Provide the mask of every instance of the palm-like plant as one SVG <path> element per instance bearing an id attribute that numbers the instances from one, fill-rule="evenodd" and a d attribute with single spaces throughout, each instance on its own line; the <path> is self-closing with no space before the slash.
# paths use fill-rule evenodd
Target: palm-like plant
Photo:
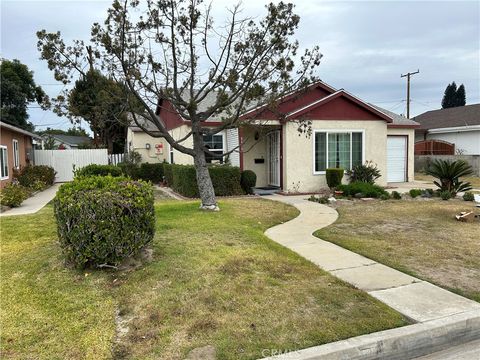
<path id="1" fill-rule="evenodd" d="M 439 187 L 441 191 L 449 191 L 454 196 L 459 192 L 467 191 L 472 189 L 470 182 L 463 182 L 459 180 L 462 177 L 468 176 L 473 174 L 473 169 L 468 163 L 462 160 L 451 161 L 447 160 L 434 160 L 426 170 L 426 174 L 433 176 L 440 181 L 434 181 L 434 184 Z"/>

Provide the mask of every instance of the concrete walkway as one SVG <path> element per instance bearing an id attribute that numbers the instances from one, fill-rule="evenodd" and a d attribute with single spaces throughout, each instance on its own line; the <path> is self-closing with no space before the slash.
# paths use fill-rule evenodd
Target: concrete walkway
<path id="1" fill-rule="evenodd" d="M 36 213 L 55 197 L 57 191 L 61 184 L 58 183 L 45 190 L 36 194 L 33 196 L 25 200 L 20 207 L 13 208 L 5 212 L 0 213 L 0 217 L 9 216 L 23 215 Z"/>
<path id="2" fill-rule="evenodd" d="M 266 230 L 266 236 L 294 251 L 335 276 L 363 290 L 401 313 L 416 322 L 423 322 L 461 313 L 480 309 L 480 304 L 445 290 L 441 288 L 381 264 L 331 243 L 312 236 L 313 232 L 331 224 L 337 219 L 338 215 L 334 209 L 324 205 L 306 200 L 304 196 L 289 196 L 273 195 L 266 198 L 290 204 L 298 208 L 302 212 L 298 217 L 290 221 Z"/>

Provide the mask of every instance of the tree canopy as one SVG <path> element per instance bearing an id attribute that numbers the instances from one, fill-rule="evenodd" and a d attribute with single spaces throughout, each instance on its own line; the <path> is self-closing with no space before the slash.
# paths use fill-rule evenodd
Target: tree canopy
<path id="1" fill-rule="evenodd" d="M 32 123 L 28 121 L 28 105 L 35 102 L 45 109 L 49 108 L 49 99 L 40 86 L 37 86 L 33 77 L 33 72 L 29 70 L 27 66 L 16 59 L 12 60 L 2 59 L 0 67 L 1 79 L 0 81 L 1 85 L 1 120 L 10 123 L 26 130 L 33 131 L 34 127 Z"/>
<path id="2" fill-rule="evenodd" d="M 451 82 L 453 83 L 447 85 L 444 94 L 442 101 L 442 109 L 462 106 L 466 106 L 466 94 L 464 85 L 462 83 L 457 90 L 457 86 L 455 82 Z"/>
<path id="3" fill-rule="evenodd" d="M 67 84 L 89 63 L 94 63 L 111 77 L 127 86 L 128 92 L 124 97 L 134 123 L 151 136 L 162 137 L 175 149 L 193 157 L 202 204 L 202 208 L 217 209 L 215 196 L 206 161 L 206 155 L 218 156 L 210 152 L 202 137 L 241 126 L 250 120 L 241 117 L 248 109 L 267 104 L 273 110 L 281 97 L 294 90 L 305 88 L 317 79 L 315 72 L 322 56 L 317 46 L 301 51 L 299 42 L 293 38 L 301 18 L 294 12 L 294 4 L 281 2 L 267 4 L 264 16 L 256 18 L 243 17 L 239 3 L 227 9 L 227 20 L 217 24 L 212 17 L 211 5 L 206 5 L 200 0 L 126 0 L 122 1 L 114 0 L 103 25 L 94 23 L 91 30 L 91 45 L 79 40 L 68 46 L 62 40 L 60 33 L 48 33 L 44 30 L 37 33 L 40 52 L 57 79 Z M 179 115 L 191 123 L 191 130 L 181 139 L 175 139 L 156 114 L 156 107 L 169 102 Z M 212 127 L 204 122 L 212 118 L 222 122 L 220 126 Z M 193 148 L 184 144 L 187 138 L 192 138 Z M 239 149 L 232 149 L 222 155 L 226 156 Z"/>

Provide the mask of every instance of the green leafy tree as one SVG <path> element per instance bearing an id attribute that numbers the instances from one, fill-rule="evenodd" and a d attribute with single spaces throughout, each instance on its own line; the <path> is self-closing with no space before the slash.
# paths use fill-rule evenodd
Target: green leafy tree
<path id="1" fill-rule="evenodd" d="M 442 107 L 443 109 L 455 107 L 456 105 L 457 99 L 456 95 L 457 91 L 457 86 L 455 82 L 450 83 L 452 84 L 448 84 L 445 90 L 444 95 L 442 101 Z"/>
<path id="2" fill-rule="evenodd" d="M 84 129 L 77 127 L 72 127 L 65 131 L 66 130 L 58 129 L 54 129 L 47 127 L 47 129 L 46 130 L 38 131 L 36 132 L 40 135 L 48 134 L 55 135 L 63 135 L 76 136 L 80 136 L 89 137 L 88 133 Z"/>
<path id="3" fill-rule="evenodd" d="M 211 14 L 211 5 L 204 5 L 202 0 L 126 0 L 122 2 L 115 0 L 108 11 L 107 20 L 102 24 L 93 24 L 91 34 L 91 45 L 86 46 L 81 40 L 66 46 L 59 33 L 38 32 L 39 48 L 50 69 L 54 71 L 56 79 L 67 83 L 93 59 L 115 79 L 129 87 L 125 98 L 133 121 L 149 135 L 163 138 L 175 149 L 192 157 L 195 168 L 202 209 L 218 209 L 213 187 L 207 166 L 206 156 L 218 156 L 206 147 L 203 137 L 240 126 L 250 121 L 240 116 L 247 110 L 259 105 L 267 105 L 275 111 L 279 98 L 292 91 L 304 88 L 317 79 L 314 74 L 322 56 L 317 46 L 300 52 L 300 45 L 293 37 L 301 19 L 294 12 L 294 5 L 282 2 L 268 4 L 263 17 L 250 18 L 242 17 L 240 6 L 236 5 L 228 9 L 227 19 L 220 24 L 215 24 Z M 168 101 L 180 115 L 191 123 L 190 131 L 183 139 L 174 139 L 157 116 L 155 110 Z M 205 126 L 205 121 L 213 117 L 222 121 L 222 125 L 215 128 Z M 186 138 L 192 138 L 193 147 L 185 146 Z M 238 148 L 224 153 L 225 158 Z M 145 125 L 154 124 L 155 132 Z"/>
<path id="4" fill-rule="evenodd" d="M 32 123 L 27 121 L 29 117 L 27 109 L 28 105 L 32 103 L 38 103 L 43 109 L 47 109 L 50 104 L 48 97 L 44 92 L 41 87 L 36 85 L 33 76 L 33 72 L 29 70 L 27 66 L 23 64 L 18 60 L 12 60 L 2 59 L 0 67 L 1 79 L 0 78 L 1 86 L 1 120 L 30 131 L 33 131 L 34 127 Z"/>
<path id="5" fill-rule="evenodd" d="M 466 94 L 465 87 L 462 83 L 458 88 L 456 94 L 456 106 L 465 106 L 466 104 Z"/>

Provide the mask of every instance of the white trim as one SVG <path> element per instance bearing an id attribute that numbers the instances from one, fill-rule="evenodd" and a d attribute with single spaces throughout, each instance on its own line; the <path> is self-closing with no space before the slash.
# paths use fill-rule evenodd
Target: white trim
<path id="1" fill-rule="evenodd" d="M 2 153 L 4 148 L 5 150 L 5 162 L 7 171 L 7 175 L 5 176 L 1 176 L 1 174 L 3 171 L 3 166 L 0 170 L 0 180 L 5 180 L 9 179 L 9 175 L 8 156 L 8 147 L 4 145 L 0 145 L 0 152 L 0 157 L 4 156 L 1 153 L 1 151 Z"/>
<path id="2" fill-rule="evenodd" d="M 328 168 L 328 133 L 350 133 L 350 166 L 352 163 L 352 133 L 362 133 L 362 165 L 365 161 L 365 129 L 316 129 L 313 131 L 312 152 L 312 170 L 313 175 L 325 175 L 327 171 L 315 171 L 315 151 L 316 137 L 316 133 L 326 133 L 326 168 Z M 349 170 L 348 168 L 344 170 Z"/>
<path id="3" fill-rule="evenodd" d="M 428 129 L 426 134 L 450 133 L 457 132 L 461 132 L 476 131 L 480 130 L 480 125 L 467 125 L 465 126 L 454 127 L 442 128 Z"/>
<path id="4" fill-rule="evenodd" d="M 19 169 L 20 165 L 20 158 L 19 143 L 17 139 L 12 139 L 12 144 L 13 160 L 14 164 L 13 165 L 15 169 Z"/>

